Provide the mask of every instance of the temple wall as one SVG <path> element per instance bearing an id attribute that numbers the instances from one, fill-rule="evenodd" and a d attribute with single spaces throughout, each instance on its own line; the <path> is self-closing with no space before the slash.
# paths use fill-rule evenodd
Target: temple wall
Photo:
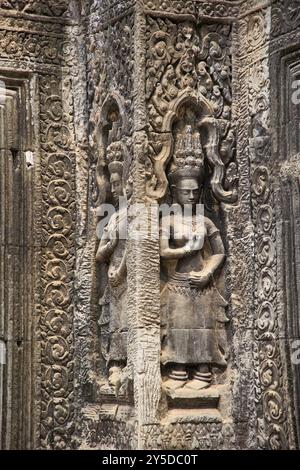
<path id="1" fill-rule="evenodd" d="M 291 0 L 260 1 L 168 0 L 12 1 L 0 1 L 0 370 L 0 448 L 27 449 L 293 449 L 299 447 L 299 301 L 299 106 L 300 8 Z M 184 169 L 190 181 L 197 172 L 206 221 L 207 246 L 187 252 L 192 259 L 200 251 L 211 270 L 207 284 L 194 290 L 182 283 L 174 287 L 174 272 L 165 260 L 160 238 L 162 218 L 158 218 L 157 205 L 178 201 L 179 174 Z M 127 239 L 110 250 L 100 232 L 104 205 L 113 203 L 114 179 L 118 173 L 129 208 Z M 186 347 L 180 330 L 168 350 L 164 342 L 170 338 L 173 298 L 182 306 L 182 329 L 195 342 Z M 209 316 L 217 319 L 214 327 L 191 327 L 192 310 L 207 311 Z M 207 358 L 213 344 L 219 344 L 223 363 L 215 352 L 200 365 L 198 351 Z M 126 319 L 126 327 L 113 329 L 114 316 Z M 223 264 L 213 266 L 213 259 L 224 256 Z M 126 349 L 118 343 L 115 338 L 125 338 Z M 177 389 L 174 377 L 186 383 Z M 162 358 L 172 353 L 170 364 Z M 118 206 L 115 218 L 123 216 Z M 113 232 L 111 220 L 105 228 Z"/>

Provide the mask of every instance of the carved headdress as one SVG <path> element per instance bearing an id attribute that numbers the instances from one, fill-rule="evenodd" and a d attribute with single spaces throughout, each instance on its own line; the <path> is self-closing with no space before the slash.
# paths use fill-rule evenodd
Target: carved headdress
<path id="1" fill-rule="evenodd" d="M 124 158 L 124 152 L 123 145 L 121 141 L 119 141 L 111 143 L 107 149 L 107 153 L 106 157 L 108 166 L 108 169 L 110 174 L 114 173 L 118 173 L 122 178 L 123 176 Z"/>
<path id="2" fill-rule="evenodd" d="M 183 132 L 178 135 L 175 142 L 174 155 L 170 168 L 168 177 L 171 186 L 175 186 L 178 181 L 184 178 L 192 178 L 203 179 L 204 173 L 204 155 L 200 139 L 200 135 L 198 131 L 194 131 L 191 125 L 187 125 L 184 129 Z"/>

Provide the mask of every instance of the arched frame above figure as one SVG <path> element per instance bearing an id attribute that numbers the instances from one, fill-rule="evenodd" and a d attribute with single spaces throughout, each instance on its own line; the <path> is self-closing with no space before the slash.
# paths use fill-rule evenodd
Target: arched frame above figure
<path id="1" fill-rule="evenodd" d="M 129 123 L 126 116 L 125 105 L 125 101 L 121 95 L 115 91 L 111 91 L 106 97 L 100 110 L 96 115 L 92 140 L 93 148 L 97 160 L 95 173 L 96 179 L 96 197 L 94 197 L 95 205 L 98 206 L 102 204 L 107 200 L 108 188 L 107 179 L 108 181 L 106 154 L 108 146 L 113 141 L 119 141 L 121 149 L 124 154 L 123 163 L 124 161 L 123 182 L 128 179 L 130 170 L 131 161 L 129 148 L 132 140 L 128 137 L 129 130 Z"/>
<path id="2" fill-rule="evenodd" d="M 230 191 L 226 191 L 223 186 L 223 182 L 225 174 L 225 165 L 219 153 L 220 135 L 220 128 L 222 123 L 217 120 L 214 116 L 214 111 L 210 102 L 201 94 L 191 88 L 187 88 L 181 92 L 173 102 L 171 102 L 162 123 L 162 132 L 164 136 L 163 142 L 161 150 L 157 156 L 152 157 L 153 165 L 154 179 L 155 183 L 153 185 L 153 178 L 146 183 L 146 192 L 148 197 L 160 200 L 165 196 L 168 186 L 168 181 L 166 173 L 166 169 L 171 157 L 174 144 L 174 138 L 173 127 L 176 121 L 180 120 L 180 112 L 185 107 L 189 107 L 195 111 L 199 120 L 197 124 L 201 134 L 204 149 L 207 162 L 212 171 L 211 188 L 213 193 L 217 200 L 225 202 L 235 202 L 237 199 L 237 192 L 235 188 Z"/>

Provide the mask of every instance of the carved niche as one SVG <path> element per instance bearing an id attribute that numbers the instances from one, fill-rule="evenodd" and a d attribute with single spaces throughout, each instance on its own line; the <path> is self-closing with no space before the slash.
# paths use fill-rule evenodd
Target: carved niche
<path id="1" fill-rule="evenodd" d="M 98 156 L 96 172 L 96 191 L 95 198 L 98 209 L 99 222 L 97 226 L 97 236 L 99 241 L 96 256 L 99 271 L 97 291 L 99 298 L 100 313 L 99 322 L 101 352 L 104 362 L 103 375 L 104 379 L 100 385 L 100 394 L 104 396 L 110 396 L 126 394 L 127 390 L 123 386 L 127 379 L 127 336 L 128 331 L 127 312 L 127 251 L 126 242 L 127 216 L 126 203 L 131 195 L 130 155 L 130 139 L 124 137 L 128 123 L 125 117 L 123 100 L 116 94 L 110 94 L 105 101 L 100 112 L 99 127 L 95 133 Z M 108 220 L 104 221 L 102 208 L 105 203 L 110 204 L 111 212 Z"/>
<path id="2" fill-rule="evenodd" d="M 185 221 L 178 221 L 176 215 L 169 217 L 168 235 L 164 237 L 165 225 L 161 219 L 161 277 L 162 281 L 161 304 L 161 333 L 162 349 L 161 354 L 163 385 L 170 407 L 179 406 L 186 400 L 186 408 L 195 406 L 194 398 L 201 398 L 197 402 L 197 407 L 201 405 L 202 390 L 218 383 L 218 367 L 223 371 L 226 366 L 226 338 L 224 326 L 228 321 L 225 312 L 227 304 L 219 289 L 223 282 L 222 268 L 225 258 L 225 252 L 220 232 L 220 221 L 218 217 L 220 202 L 233 204 L 237 199 L 237 169 L 235 159 L 235 130 L 231 120 L 231 86 L 230 25 L 200 25 L 187 21 L 177 23 L 165 18 L 156 18 L 149 16 L 147 20 L 147 52 L 146 89 L 150 149 L 147 164 L 146 192 L 149 199 L 172 202 L 176 206 L 191 205 L 194 212 L 196 204 L 205 203 L 207 212 L 197 221 L 193 211 L 191 217 L 192 235 L 191 240 L 186 233 Z M 212 405 L 217 407 L 219 396 L 218 393 L 212 400 Z"/>
<path id="3" fill-rule="evenodd" d="M 164 382 L 164 389 L 173 392 L 178 390 L 188 397 L 191 390 L 196 392 L 211 386 L 213 367 L 226 367 L 226 350 L 223 327 L 228 320 L 225 314 L 227 303 L 218 290 L 217 283 L 225 258 L 225 250 L 219 230 L 210 218 L 197 214 L 197 206 L 203 202 L 206 173 L 205 168 L 205 157 L 201 140 L 201 134 L 197 126 L 199 117 L 189 108 L 182 110 L 182 118 L 175 127 L 173 154 L 168 172 L 171 199 L 174 215 L 167 215 L 168 224 L 162 217 L 161 242 L 161 250 L 162 270 L 165 262 L 172 262 L 172 266 L 165 266 L 165 284 L 162 290 L 161 299 L 162 354 L 163 375 L 169 377 Z M 190 209 L 190 213 L 182 215 L 181 209 Z"/>

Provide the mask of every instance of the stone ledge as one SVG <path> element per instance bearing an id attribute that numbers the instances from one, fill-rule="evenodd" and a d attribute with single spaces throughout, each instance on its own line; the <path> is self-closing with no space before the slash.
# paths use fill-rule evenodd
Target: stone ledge
<path id="1" fill-rule="evenodd" d="M 219 411 L 215 409 L 202 409 L 197 408 L 193 409 L 173 409 L 169 411 L 165 417 L 161 422 L 162 425 L 166 425 L 180 423 L 191 423 L 195 424 L 208 423 L 222 423 L 221 415 Z"/>

